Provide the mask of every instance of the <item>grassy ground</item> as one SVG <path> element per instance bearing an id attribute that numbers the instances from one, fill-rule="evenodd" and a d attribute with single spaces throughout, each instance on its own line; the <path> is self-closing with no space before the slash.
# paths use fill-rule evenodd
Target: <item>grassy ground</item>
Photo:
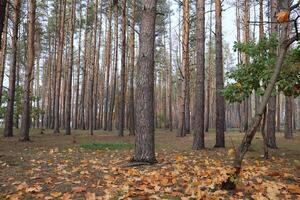
<path id="1" fill-rule="evenodd" d="M 229 198 L 238 199 L 248 198 L 259 199 L 295 199 L 300 198 L 300 138 L 298 132 L 293 140 L 286 140 L 281 133 L 277 133 L 278 150 L 270 150 L 271 160 L 265 161 L 261 156 L 263 152 L 261 135 L 256 135 L 250 150 L 246 157 L 244 168 L 237 190 L 233 192 L 221 191 L 217 185 L 227 178 L 226 173 L 231 171 L 232 156 L 229 149 L 237 148 L 243 136 L 242 133 L 232 131 L 226 134 L 226 149 L 213 149 L 215 136 L 213 131 L 205 135 L 207 150 L 197 151 L 191 151 L 192 135 L 182 138 L 176 137 L 176 133 L 163 130 L 156 130 L 156 149 L 158 161 L 158 165 L 133 168 L 125 168 L 121 166 L 133 156 L 134 137 L 126 136 L 121 138 L 117 136 L 117 132 L 109 133 L 97 130 L 93 136 L 89 135 L 87 131 L 74 131 L 70 137 L 62 134 L 53 134 L 51 130 L 46 130 L 44 134 L 40 134 L 40 130 L 32 130 L 31 138 L 32 142 L 27 143 L 19 142 L 17 136 L 13 138 L 0 138 L 0 199 L 112 199 L 125 198 L 144 199 L 181 199 L 193 197 L 197 199 Z"/>

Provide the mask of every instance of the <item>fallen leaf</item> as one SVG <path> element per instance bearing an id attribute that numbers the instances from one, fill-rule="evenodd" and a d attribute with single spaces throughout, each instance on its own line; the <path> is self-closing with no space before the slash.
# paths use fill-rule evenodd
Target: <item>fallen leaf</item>
<path id="1" fill-rule="evenodd" d="M 73 187 L 72 190 L 72 192 L 77 193 L 85 192 L 86 190 L 86 188 L 84 187 Z"/>
<path id="2" fill-rule="evenodd" d="M 86 200 L 96 200 L 96 196 L 95 193 L 87 192 L 85 195 Z"/>
<path id="3" fill-rule="evenodd" d="M 57 192 L 55 191 L 50 193 L 51 196 L 56 198 L 61 196 L 63 194 L 61 192 Z"/>

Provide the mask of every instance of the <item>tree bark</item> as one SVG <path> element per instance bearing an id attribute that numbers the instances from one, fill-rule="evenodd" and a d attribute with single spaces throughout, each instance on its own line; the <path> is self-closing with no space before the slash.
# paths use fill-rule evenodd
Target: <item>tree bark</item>
<path id="1" fill-rule="evenodd" d="M 293 126 L 292 128 L 293 120 L 293 110 L 292 105 L 293 97 L 286 96 L 285 99 L 285 124 L 284 135 L 286 139 L 290 139 L 293 138 Z"/>
<path id="2" fill-rule="evenodd" d="M 6 4 L 6 8 L 5 13 L 6 11 L 6 16 L 4 22 L 4 26 L 3 31 L 1 36 L 0 34 L 0 38 L 2 38 L 2 43 L 3 43 L 1 47 L 0 48 L 0 106 L 2 102 L 3 86 L 4 77 L 5 67 L 6 57 L 7 43 L 7 39 L 8 33 L 7 35 L 8 25 L 8 20 L 9 4 Z"/>
<path id="3" fill-rule="evenodd" d="M 216 34 L 215 38 L 216 42 L 215 46 L 216 50 L 216 104 L 216 142 L 215 147 L 219 148 L 220 147 L 225 147 L 224 125 L 225 121 L 225 103 L 224 98 L 220 93 L 224 86 L 223 58 L 222 45 L 222 13 L 221 2 L 220 0 L 216 0 L 215 5 L 215 12 L 216 16 L 215 29 Z"/>
<path id="4" fill-rule="evenodd" d="M 134 77 L 135 59 L 135 13 L 136 15 L 135 10 L 135 0 L 133 0 L 132 3 L 132 16 L 131 25 L 130 44 L 130 86 L 129 107 L 129 127 L 130 135 L 135 135 L 135 117 L 134 94 Z"/>
<path id="5" fill-rule="evenodd" d="M 0 50 L 2 47 L 2 35 L 3 31 L 5 28 L 5 22 L 6 14 L 7 0 L 1 0 L 0 3 Z"/>
<path id="6" fill-rule="evenodd" d="M 123 130 L 124 132 L 125 114 L 125 89 L 126 85 L 125 81 L 126 59 L 125 61 L 126 55 L 126 19 L 127 21 L 126 14 L 126 0 L 122 0 L 122 48 L 121 67 L 121 85 L 120 104 L 119 123 L 119 136 L 124 136 Z"/>
<path id="7" fill-rule="evenodd" d="M 72 101 L 71 103 L 72 97 L 72 77 L 73 73 L 74 55 L 74 35 L 76 16 L 76 0 L 72 0 L 71 10 L 70 29 L 70 57 L 67 75 L 68 76 L 67 81 L 67 86 L 66 105 L 66 116 L 65 127 L 66 135 L 71 135 L 71 109 Z"/>
<path id="8" fill-rule="evenodd" d="M 113 117 L 115 105 L 115 98 L 117 83 L 117 77 L 118 59 L 118 0 L 113 0 L 114 10 L 115 25 L 114 30 L 115 38 L 115 52 L 114 56 L 115 56 L 114 64 L 113 83 L 111 88 L 110 107 L 108 115 L 108 120 L 107 129 L 108 131 L 112 131 L 113 125 Z"/>
<path id="9" fill-rule="evenodd" d="M 109 84 L 110 74 L 111 56 L 111 31 L 112 25 L 111 27 L 112 21 L 112 0 L 110 0 L 110 5 L 108 9 L 109 9 L 108 20 L 108 30 L 106 36 L 106 41 L 105 60 L 105 64 L 106 70 L 105 81 L 106 79 L 105 88 L 105 98 L 104 115 L 104 125 L 103 129 L 106 130 L 107 130 L 108 124 L 108 120 L 109 102 Z"/>
<path id="10" fill-rule="evenodd" d="M 15 92 L 16 76 L 17 56 L 18 48 L 17 50 L 18 35 L 19 29 L 20 15 L 21 1 L 19 0 L 14 0 L 14 3 L 13 7 L 14 11 L 13 20 L 14 24 L 13 25 L 12 46 L 12 57 L 10 69 L 9 83 L 8 98 L 7 108 L 6 113 L 5 126 L 4 133 L 4 137 L 12 137 L 13 135 L 13 120 L 14 110 Z"/>
<path id="11" fill-rule="evenodd" d="M 29 136 L 30 122 L 30 108 L 31 110 L 30 102 L 31 104 L 30 98 L 31 92 L 30 87 L 32 79 L 32 72 L 34 67 L 35 53 L 35 27 L 36 5 L 36 0 L 29 0 L 29 10 L 28 31 L 28 43 L 27 56 L 28 54 L 27 62 L 27 66 L 25 78 L 24 92 L 23 101 L 23 106 L 21 123 L 20 136 L 20 140 L 23 141 L 28 141 L 30 140 Z"/>
<path id="12" fill-rule="evenodd" d="M 136 128 L 135 151 L 133 161 L 144 162 L 152 164 L 156 162 L 155 154 L 154 131 L 154 103 L 153 105 L 154 97 L 154 53 L 155 31 L 156 9 L 157 0 L 143 0 L 142 13 L 141 28 L 140 37 L 139 60 L 137 74 L 137 82 L 136 105 L 136 121 L 137 119 Z"/>
<path id="13" fill-rule="evenodd" d="M 79 112 L 78 114 L 79 106 L 79 90 L 80 80 L 81 62 L 81 38 L 82 20 L 82 4 L 81 0 L 80 0 L 79 5 L 80 3 L 79 20 L 79 31 L 78 52 L 77 77 L 76 91 L 75 102 L 75 106 L 74 123 L 74 129 L 77 129 L 78 127 L 78 118 Z"/>
<path id="14" fill-rule="evenodd" d="M 275 97 L 274 95 L 270 97 L 268 104 L 267 123 L 267 134 L 268 146 L 271 148 L 277 148 L 276 141 L 276 135 L 275 137 L 276 129 L 276 95 Z M 270 1 L 271 9 L 270 7 L 271 14 L 270 18 L 271 22 L 276 22 L 277 2 L 277 0 L 272 0 Z M 278 30 L 277 31 L 278 28 L 276 23 L 271 23 L 271 35 L 273 34 L 277 34 Z M 276 49 L 272 49 L 273 53 L 277 52 L 276 51 Z"/>
<path id="15" fill-rule="evenodd" d="M 168 84 L 169 88 L 168 95 L 168 104 L 169 110 L 168 108 L 169 123 L 168 121 L 169 131 L 173 132 L 173 124 L 172 107 L 172 100 L 173 90 L 172 71 L 173 67 L 172 63 L 172 53 L 173 55 L 172 48 L 172 32 L 171 13 L 169 13 L 169 48 L 170 52 L 169 53 L 169 63 L 168 78 L 169 83 Z"/>
<path id="16" fill-rule="evenodd" d="M 196 150 L 205 148 L 204 139 L 204 127 L 205 93 L 205 38 L 205 0 L 197 0 L 196 5 L 196 46 L 197 52 L 196 63 L 197 69 L 195 102 L 195 119 L 194 136 L 193 149 L 197 149 Z"/>
<path id="17" fill-rule="evenodd" d="M 56 89 L 55 87 L 56 93 L 55 97 L 54 116 L 54 133 L 59 133 L 60 123 L 60 113 L 59 115 L 60 108 L 59 104 L 61 88 L 61 84 L 62 64 L 63 55 L 64 43 L 64 38 L 65 34 L 64 30 L 65 20 L 66 0 L 62 0 L 62 7 L 60 23 L 60 32 L 59 41 L 58 54 L 56 68 L 57 66 L 56 73 Z"/>

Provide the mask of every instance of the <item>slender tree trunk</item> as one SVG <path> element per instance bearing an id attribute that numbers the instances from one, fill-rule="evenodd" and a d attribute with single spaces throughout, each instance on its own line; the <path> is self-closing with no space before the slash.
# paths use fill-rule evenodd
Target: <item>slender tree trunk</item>
<path id="1" fill-rule="evenodd" d="M 81 110 L 80 125 L 82 129 L 84 129 L 86 128 L 85 105 L 85 99 L 86 91 L 85 93 L 87 79 L 88 61 L 88 31 L 89 33 L 88 26 L 88 18 L 89 14 L 90 0 L 87 0 L 86 13 L 86 18 L 85 31 L 84 38 L 85 36 L 84 43 L 84 65 L 82 82 L 81 95 Z"/>
<path id="2" fill-rule="evenodd" d="M 4 26 L 3 31 L 1 36 L 0 34 L 0 38 L 2 38 L 2 43 L 3 43 L 1 47 L 0 48 L 0 106 L 2 103 L 3 85 L 4 77 L 5 67 L 6 57 L 7 43 L 7 39 L 8 33 L 7 35 L 8 27 L 8 18 L 9 8 L 9 4 L 6 4 L 6 8 L 5 13 L 6 11 L 6 16 L 4 22 Z"/>
<path id="3" fill-rule="evenodd" d="M 221 94 L 220 91 L 223 89 L 224 85 L 223 59 L 222 44 L 222 13 L 221 2 L 220 0 L 216 0 L 215 5 L 215 12 L 216 16 L 215 29 L 216 34 L 215 38 L 216 42 L 215 46 L 216 52 L 216 106 L 216 142 L 215 147 L 225 147 L 224 127 L 225 119 L 225 103 L 224 98 Z"/>
<path id="4" fill-rule="evenodd" d="M 109 84 L 110 74 L 111 56 L 111 36 L 112 12 L 112 0 L 110 0 L 109 12 L 108 17 L 108 30 L 106 36 L 106 42 L 105 59 L 106 73 L 105 77 L 106 81 L 105 86 L 105 97 L 104 116 L 104 125 L 103 129 L 106 130 L 107 130 L 108 126 L 108 120 L 109 102 Z"/>
<path id="5" fill-rule="evenodd" d="M 74 129 L 77 129 L 78 127 L 78 118 L 79 112 L 78 114 L 79 106 L 79 90 L 80 80 L 81 62 L 81 38 L 82 20 L 82 1 L 80 0 L 79 5 L 80 3 L 79 20 L 79 31 L 78 48 L 78 55 L 77 78 L 76 91 L 75 102 L 75 106 L 74 123 Z"/>
<path id="6" fill-rule="evenodd" d="M 9 83 L 8 98 L 5 123 L 4 136 L 7 137 L 12 137 L 13 135 L 13 121 L 14 109 L 15 93 L 16 75 L 17 55 L 18 50 L 17 47 L 18 37 L 19 27 L 20 15 L 21 1 L 19 0 L 14 0 L 14 3 L 13 7 L 14 11 L 13 20 L 14 24 L 13 24 L 12 47 L 12 57 L 10 69 Z"/>
<path id="7" fill-rule="evenodd" d="M 208 132 L 209 128 L 210 120 L 211 102 L 210 104 L 211 96 L 211 92 L 212 86 L 211 88 L 212 82 L 212 67 L 213 63 L 212 41 L 212 12 L 210 12 L 209 20 L 209 24 L 210 30 L 209 30 L 208 55 L 208 62 L 207 85 L 207 89 L 206 94 L 207 92 L 206 105 L 207 105 L 206 107 L 205 126 L 205 132 Z M 214 9 L 213 8 L 213 0 L 210 0 L 210 10 Z"/>
<path id="8" fill-rule="evenodd" d="M 262 118 L 262 116 L 275 85 L 275 84 L 280 73 L 283 62 L 287 52 L 288 47 L 295 41 L 297 37 L 293 36 L 292 38 L 288 39 L 288 23 L 282 23 L 280 29 L 281 27 L 281 34 L 279 42 L 279 51 L 276 61 L 275 68 L 268 85 L 262 98 L 262 101 L 258 109 L 257 113 L 253 119 L 251 125 L 244 136 L 241 144 L 236 153 L 234 163 L 233 165 L 235 169 L 235 173 L 223 184 L 223 188 L 234 188 L 236 185 L 236 183 L 233 183 L 232 178 L 236 178 L 239 174 L 241 170 L 241 165 L 244 157 L 250 146 Z M 279 5 L 280 10 L 289 12 L 289 1 L 285 0 L 280 2 Z"/>
<path id="9" fill-rule="evenodd" d="M 292 128 L 293 120 L 293 110 L 292 105 L 293 97 L 287 96 L 285 98 L 285 124 L 284 135 L 286 139 L 289 139 L 293 138 L 293 126 Z"/>
<path id="10" fill-rule="evenodd" d="M 6 19 L 5 21 L 6 16 L 7 12 L 6 14 L 7 0 L 1 0 L 0 3 L 0 50 L 2 47 L 2 34 L 5 29 L 5 27 Z"/>
<path id="11" fill-rule="evenodd" d="M 189 57 L 189 31 L 190 33 L 189 25 L 190 21 L 189 20 L 189 10 L 190 12 L 189 4 L 189 0 L 185 0 L 183 1 L 184 5 L 184 27 L 183 46 L 183 60 L 185 60 L 184 65 L 185 74 L 184 83 L 184 88 L 185 86 L 184 93 L 184 100 L 185 108 L 184 106 L 185 111 L 184 120 L 185 120 L 184 125 L 184 134 L 189 134 L 190 132 L 190 76 Z"/>
<path id="12" fill-rule="evenodd" d="M 72 0 L 71 16 L 70 23 L 70 43 L 71 41 L 70 48 L 70 58 L 68 70 L 67 75 L 68 77 L 67 82 L 67 86 L 66 105 L 66 121 L 65 123 L 66 135 L 70 135 L 71 133 L 71 110 L 72 101 L 71 103 L 72 97 L 72 77 L 73 73 L 74 53 L 74 35 L 76 16 L 76 0 Z"/>
<path id="13" fill-rule="evenodd" d="M 196 60 L 197 70 L 196 84 L 195 105 L 195 119 L 194 136 L 193 149 L 201 149 L 205 147 L 204 140 L 204 124 L 205 102 L 205 0 L 197 0 L 196 5 L 196 42 L 197 56 Z"/>
<path id="14" fill-rule="evenodd" d="M 277 148 L 276 141 L 276 135 L 275 137 L 276 129 L 276 96 L 274 96 L 272 95 L 269 100 L 268 104 L 267 123 L 267 133 L 268 147 L 273 148 Z M 276 22 L 277 2 L 277 0 L 272 0 L 270 1 L 271 7 L 271 14 L 270 19 L 271 17 L 271 22 Z M 271 35 L 273 34 L 277 34 L 278 28 L 276 23 L 271 23 Z M 273 53 L 277 52 L 276 51 L 276 49 L 272 49 Z"/>
<path id="15" fill-rule="evenodd" d="M 153 105 L 154 97 L 154 53 L 155 31 L 156 8 L 157 0 L 146 0 L 148 1 L 143 1 L 142 12 L 141 28 L 140 37 L 139 60 L 137 74 L 137 82 L 136 105 L 136 118 L 137 122 L 136 127 L 135 153 L 134 154 L 133 161 L 142 162 L 146 162 L 152 164 L 156 162 L 155 154 L 154 131 L 154 103 Z"/>
<path id="16" fill-rule="evenodd" d="M 114 56 L 115 56 L 114 64 L 113 83 L 111 89 L 110 107 L 108 119 L 108 125 L 107 127 L 108 131 L 112 131 L 113 125 L 113 117 L 115 105 L 115 98 L 117 83 L 117 76 L 118 58 L 118 0 L 113 0 L 114 6 L 114 11 L 115 25 L 114 30 L 115 38 L 115 52 Z"/>
<path id="17" fill-rule="evenodd" d="M 181 93 L 181 98 L 180 119 L 180 125 L 178 135 L 180 137 L 184 137 L 188 132 L 189 134 L 189 127 L 190 119 L 189 121 L 190 116 L 189 109 L 189 60 L 189 0 L 184 0 L 183 3 L 183 18 L 182 47 L 182 61 L 181 74 L 182 78 Z"/>
<path id="18" fill-rule="evenodd" d="M 173 69 L 172 60 L 172 53 L 173 55 L 172 48 L 172 26 L 171 17 L 171 13 L 169 13 L 169 51 L 170 49 L 169 56 L 169 70 L 168 79 L 169 83 L 168 84 L 169 88 L 168 97 L 168 104 L 169 110 L 168 108 L 169 114 L 168 112 L 169 117 L 169 121 L 168 123 L 169 127 L 169 131 L 173 132 L 173 125 L 172 108 L 172 100 L 173 88 L 172 67 Z"/>
<path id="19" fill-rule="evenodd" d="M 129 107 L 129 119 L 130 123 L 129 127 L 130 135 L 135 135 L 135 117 L 134 94 L 134 77 L 135 59 L 135 13 L 136 15 L 135 10 L 135 0 L 133 0 L 132 3 L 132 17 L 131 24 L 130 43 L 130 86 Z"/>
<path id="20" fill-rule="evenodd" d="M 125 81 L 125 77 L 126 59 L 125 61 L 126 55 L 126 19 L 127 21 L 126 14 L 126 0 L 122 0 L 122 48 L 121 67 L 121 85 L 120 104 L 119 123 L 119 136 L 123 136 L 124 134 L 123 132 L 125 120 L 125 86 L 126 88 Z"/>
<path id="21" fill-rule="evenodd" d="M 62 8 L 60 24 L 60 32 L 59 41 L 58 54 L 56 67 L 57 67 L 56 73 L 57 71 L 56 78 L 56 86 L 55 90 L 56 90 L 55 100 L 55 104 L 54 109 L 55 109 L 54 122 L 54 133 L 59 133 L 60 131 L 59 132 L 60 123 L 59 125 L 60 120 L 59 109 L 60 92 L 61 88 L 61 84 L 62 64 L 63 55 L 64 43 L 64 37 L 65 33 L 64 30 L 65 20 L 66 0 L 62 0 Z"/>
<path id="22" fill-rule="evenodd" d="M 90 71 L 89 78 L 89 109 L 89 130 L 91 135 L 93 135 L 95 121 L 94 112 L 94 101 L 95 99 L 93 91 L 94 87 L 94 81 L 96 64 L 97 60 L 96 62 L 97 46 L 97 38 L 98 20 L 98 6 L 99 2 L 100 1 L 96 0 L 95 5 L 96 12 L 94 16 L 94 20 L 93 47 L 93 53 L 92 64 L 90 64 L 90 66 L 89 73 Z"/>
<path id="23" fill-rule="evenodd" d="M 27 67 L 26 72 L 24 89 L 23 104 L 22 116 L 20 134 L 20 140 L 23 141 L 29 141 L 30 117 L 30 108 L 31 110 L 30 102 L 31 104 L 30 97 L 31 92 L 30 89 L 32 75 L 32 71 L 34 66 L 35 54 L 35 47 L 34 43 L 35 37 L 35 27 L 36 5 L 36 0 L 30 0 L 29 3 L 29 10 L 28 31 L 28 43 L 27 56 L 28 54 L 27 63 Z"/>

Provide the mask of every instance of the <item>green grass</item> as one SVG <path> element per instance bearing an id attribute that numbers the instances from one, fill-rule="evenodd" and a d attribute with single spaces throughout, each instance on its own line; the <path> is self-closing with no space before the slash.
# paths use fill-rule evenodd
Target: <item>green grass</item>
<path id="1" fill-rule="evenodd" d="M 81 147 L 86 149 L 93 150 L 118 150 L 129 149 L 133 149 L 134 147 L 134 145 L 133 144 L 123 143 L 88 143 L 90 144 L 85 144 L 81 145 Z"/>

